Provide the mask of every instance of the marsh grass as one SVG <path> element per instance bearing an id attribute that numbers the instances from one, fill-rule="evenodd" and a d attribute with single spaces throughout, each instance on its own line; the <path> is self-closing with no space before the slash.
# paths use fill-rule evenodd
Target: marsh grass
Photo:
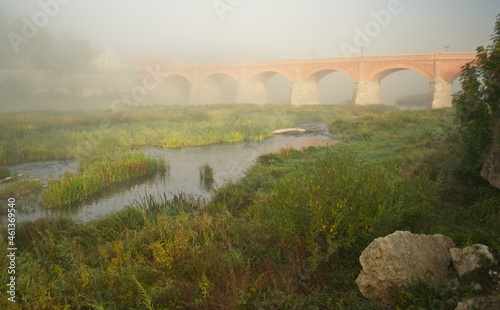
<path id="1" fill-rule="evenodd" d="M 26 198 L 35 199 L 43 188 L 43 184 L 38 180 L 25 179 L 21 179 L 14 182 L 10 184 L 3 189 L 0 189 L 0 199 L 7 199 L 12 197 L 21 198 Z"/>
<path id="2" fill-rule="evenodd" d="M 136 177 L 154 173 L 168 168 L 163 158 L 154 158 L 145 156 L 143 153 L 130 153 L 119 157 L 109 155 L 103 156 L 89 157 L 81 161 L 82 173 L 66 173 L 62 179 L 50 182 L 47 188 L 42 195 L 42 204 L 47 207 L 52 208 L 68 207 L 76 203 L 81 202 L 92 195 L 101 191 L 109 185 Z"/>
<path id="3" fill-rule="evenodd" d="M 383 309 L 383 307 L 362 297 L 354 282 L 361 269 L 358 262 L 359 253 L 374 239 L 400 229 L 429 234 L 442 233 L 451 236 L 458 246 L 480 242 L 488 245 L 496 255 L 499 251 L 497 228 L 500 200 L 499 192 L 485 184 L 472 185 L 455 178 L 452 167 L 455 138 L 448 117 L 448 110 L 365 115 L 343 114 L 342 122 L 332 121 L 332 130 L 343 137 L 343 141 L 332 147 L 313 147 L 302 150 L 285 150 L 261 156 L 241 180 L 229 183 L 216 190 L 210 203 L 181 194 L 169 199 L 165 196 L 145 196 L 132 206 L 106 217 L 84 224 L 79 224 L 67 219 L 43 219 L 18 226 L 18 288 L 20 309 L 51 309 L 78 308 L 85 305 L 103 309 Z M 416 286 L 395 293 L 394 306 L 407 308 L 446 304 L 452 306 L 464 295 L 458 290 L 450 299 L 447 291 L 429 291 L 427 287 Z M 9 264 L 4 254 L 0 259 L 1 267 Z M 0 237 L 0 247 L 7 247 L 5 237 Z M 386 122 L 397 124 L 397 128 L 387 127 Z M 1 291 L 0 298 L 6 300 L 6 291 Z"/>
<path id="4" fill-rule="evenodd" d="M 80 158 L 88 156 L 99 155 L 120 151 L 125 152 L 147 146 L 174 148 L 178 147 L 237 142 L 264 139 L 272 135 L 274 129 L 292 126 L 298 123 L 324 121 L 342 115 L 355 115 L 377 110 L 386 110 L 391 109 L 383 106 L 371 107 L 354 107 L 314 106 L 295 107 L 284 105 L 216 105 L 212 106 L 150 106 L 122 109 L 66 111 L 44 111 L 16 113 L 0 113 L 0 127 L 2 131 L 0 138 L 0 165 L 56 159 Z"/>
<path id="5" fill-rule="evenodd" d="M 199 167 L 200 184 L 205 190 L 210 191 L 214 188 L 214 173 L 213 168 L 208 164 L 206 164 Z"/>

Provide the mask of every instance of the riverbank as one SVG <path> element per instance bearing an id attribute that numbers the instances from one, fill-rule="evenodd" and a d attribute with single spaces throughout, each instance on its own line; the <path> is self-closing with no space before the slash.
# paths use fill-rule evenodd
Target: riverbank
<path id="1" fill-rule="evenodd" d="M 97 177 L 96 173 L 86 171 L 88 167 L 82 167 L 81 171 L 75 170 L 84 161 L 103 166 L 101 170 L 111 170 L 119 157 L 150 148 L 176 148 L 256 141 L 271 137 L 275 128 L 290 127 L 299 123 L 325 121 L 332 117 L 363 114 L 374 110 L 383 111 L 392 110 L 385 106 L 366 107 L 354 107 L 314 106 L 294 107 L 286 105 L 215 105 L 213 106 L 149 106 L 102 110 L 20 112 L 16 113 L 0 113 L 0 123 L 2 130 L 0 137 L 0 163 L 10 167 L 0 166 L 2 179 L 17 182 L 2 183 L 0 187 L 0 197 L 14 195 L 19 198 L 29 197 L 31 202 L 22 204 L 24 211 L 28 210 L 35 214 L 47 214 L 36 210 L 40 204 L 50 207 L 68 207 L 89 198 L 93 193 L 100 192 L 106 187 L 116 182 L 111 173 L 104 173 L 104 179 Z M 32 164 L 37 163 L 49 173 L 44 176 L 33 175 L 30 171 L 19 171 L 19 163 Z M 68 167 L 60 167 L 58 172 L 49 169 L 52 164 L 59 162 L 68 163 Z M 314 138 L 303 142 L 303 147 L 319 143 Z M 41 191 L 43 197 L 41 204 L 36 200 Z M 73 173 L 64 178 L 62 171 Z M 12 174 L 23 174 L 20 179 Z M 105 164 L 101 163 L 103 158 L 108 158 Z M 129 175 L 127 180 L 138 175 Z M 60 182 L 53 179 L 64 179 Z M 108 209 L 116 210 L 116 206 Z M 173 192 L 179 191 L 174 187 Z"/>
<path id="2" fill-rule="evenodd" d="M 291 133 L 274 136 L 261 141 L 249 141 L 245 142 L 170 149 L 160 148 L 147 148 L 144 153 L 151 158 L 163 158 L 169 161 L 169 169 L 164 173 L 156 173 L 112 183 L 104 189 L 92 195 L 85 197 L 81 203 L 73 203 L 69 206 L 49 209 L 41 206 L 42 201 L 32 201 L 20 200 L 17 212 L 17 222 L 35 220 L 41 217 L 53 217 L 63 214 L 77 220 L 85 222 L 101 217 L 120 210 L 132 201 L 138 200 L 149 193 L 166 193 L 170 198 L 176 193 L 192 194 L 208 199 L 215 188 L 222 186 L 228 180 L 236 180 L 243 176 L 246 170 L 255 163 L 258 156 L 285 148 L 301 149 L 305 147 L 331 145 L 337 142 L 329 135 L 327 126 L 323 123 L 308 123 L 297 126 L 305 128 L 310 132 L 295 134 Z M 58 185 L 58 175 L 67 175 L 83 177 L 83 174 L 92 177 L 96 175 L 82 164 L 83 171 L 79 175 L 77 170 L 69 170 L 70 174 L 61 172 L 74 166 L 75 162 L 59 161 L 60 162 L 28 163 L 9 167 L 14 174 L 21 173 L 25 175 L 24 179 L 40 181 L 39 187 L 48 186 L 44 179 L 49 178 L 53 186 Z M 13 181 L 9 186 L 7 191 L 0 191 L 0 197 L 27 197 Z M 214 176 L 210 182 L 200 181 L 199 168 L 208 164 L 212 169 Z M 109 163 L 110 159 L 117 161 L 115 165 L 120 165 L 119 158 L 126 154 L 119 154 L 115 156 L 107 156 L 107 161 L 99 164 L 102 168 L 109 169 L 113 168 Z M 86 159 L 87 163 L 95 165 L 102 160 L 98 157 Z M 43 174 L 45 166 L 48 175 Z M 54 197 L 64 201 L 63 197 Z M 0 217 L 0 222 L 7 219 Z"/>
<path id="3" fill-rule="evenodd" d="M 7 113 L 0 113 L 0 127 L 2 131 L 0 138 L 0 165 L 9 165 L 28 162 L 62 159 L 78 159 L 82 157 L 106 154 L 112 152 L 126 152 L 147 147 L 160 147 L 169 148 L 249 141 L 258 141 L 271 136 L 274 129 L 291 127 L 295 124 L 313 122 L 324 122 L 337 116 L 366 113 L 370 108 L 357 107 L 313 106 L 294 107 L 287 105 L 213 105 L 211 106 L 150 106 L 103 110 L 79 111 L 46 111 Z M 378 110 L 390 110 L 390 107 L 376 106 Z"/>
<path id="4" fill-rule="evenodd" d="M 240 181 L 229 183 L 215 192 L 210 203 L 180 194 L 172 198 L 148 196 L 126 209 L 111 216 L 82 225 L 66 219 L 41 220 L 22 224 L 18 229 L 17 243 L 19 247 L 18 280 L 19 303 L 23 308 L 52 309 L 65 306 L 95 309 L 175 309 L 251 309 L 266 308 L 297 309 L 381 309 L 374 303 L 366 300 L 360 295 L 354 281 L 361 268 L 356 258 L 372 239 L 399 230 L 409 230 L 415 233 L 445 233 L 461 246 L 479 242 L 488 245 L 497 257 L 499 249 L 498 229 L 500 193 L 485 182 L 459 179 L 456 173 L 458 157 L 451 150 L 458 150 L 452 110 L 384 113 L 333 119 L 329 122 L 331 133 L 343 141 L 331 147 L 312 147 L 302 150 L 285 149 L 259 157 L 257 165 L 248 170 Z M 453 306 L 446 299 L 447 293 L 420 287 L 394 299 L 394 307 L 410 304 L 424 308 L 440 303 L 446 309 Z M 1 266 L 7 266 L 6 257 L 0 257 Z M 473 295 L 481 292 L 470 291 L 463 294 Z"/>

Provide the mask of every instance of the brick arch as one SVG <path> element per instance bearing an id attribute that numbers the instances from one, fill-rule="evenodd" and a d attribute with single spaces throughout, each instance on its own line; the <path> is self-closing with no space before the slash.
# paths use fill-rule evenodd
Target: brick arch
<path id="1" fill-rule="evenodd" d="M 162 81 L 161 82 L 158 87 L 160 89 L 165 88 L 170 85 L 177 84 L 178 84 L 179 81 L 187 86 L 187 91 L 189 94 L 192 83 L 192 81 L 185 76 L 180 74 L 170 74 L 168 75 L 163 77 Z M 182 83 L 180 87 L 183 87 Z"/>
<path id="2" fill-rule="evenodd" d="M 191 84 L 192 82 L 190 78 L 182 74 L 178 74 L 176 73 L 174 74 L 169 74 L 163 77 L 162 82 L 167 80 L 170 79 L 175 78 L 179 78 L 184 80 L 190 83 Z"/>
<path id="3" fill-rule="evenodd" d="M 183 78 L 189 82 L 191 84 L 193 81 L 193 77 L 188 74 L 184 72 L 165 72 L 165 74 L 163 76 L 162 81 L 171 77 L 178 77 Z"/>
<path id="4" fill-rule="evenodd" d="M 408 70 L 413 71 L 418 73 L 427 79 L 431 81 L 434 77 L 433 67 L 420 66 L 408 63 L 403 63 L 397 64 L 390 64 L 385 66 L 372 69 L 372 73 L 367 75 L 367 80 L 374 81 L 380 81 L 389 75 L 396 72 L 404 70 Z"/>
<path id="5" fill-rule="evenodd" d="M 340 72 L 346 75 L 354 81 L 357 80 L 357 74 L 351 70 L 344 68 L 336 66 L 332 66 L 327 64 L 327 65 L 320 66 L 311 70 L 306 71 L 304 75 L 306 77 L 305 80 L 312 80 L 319 81 L 325 76 L 331 73 L 336 72 Z"/>
<path id="6" fill-rule="evenodd" d="M 219 76 L 228 76 L 235 80 L 235 81 L 239 81 L 240 79 L 241 74 L 240 69 L 236 70 L 233 68 L 221 68 L 221 69 L 206 71 L 207 72 L 202 72 L 199 76 L 199 81 L 207 81 L 207 79 L 212 78 Z"/>
<path id="7" fill-rule="evenodd" d="M 218 95 L 221 103 L 234 103 L 237 97 L 238 85 L 239 81 L 232 76 L 226 73 L 217 72 L 204 77 L 201 81 L 202 84 L 212 84 L 217 90 Z M 225 81 L 223 80 L 230 77 L 230 81 Z"/>
<path id="8" fill-rule="evenodd" d="M 168 74 L 170 75 L 164 76 L 160 84 L 155 88 L 151 90 L 151 95 L 154 99 L 158 100 L 163 103 L 170 104 L 188 104 L 190 95 L 192 83 L 187 77 L 181 74 Z"/>
<path id="9" fill-rule="evenodd" d="M 335 102 L 340 102 L 338 97 L 334 98 L 344 91 L 349 93 L 348 98 L 342 98 L 342 100 L 352 100 L 352 94 L 355 88 L 356 80 L 352 75 L 348 74 L 341 70 L 325 69 L 314 73 L 307 77 L 305 81 L 311 82 L 317 85 L 317 90 L 318 92 L 317 97 L 318 103 Z M 330 74 L 335 72 L 339 72 L 341 74 L 336 74 L 335 81 L 334 83 L 329 83 L 332 81 L 323 80 L 323 78 Z M 338 82 L 349 83 L 344 85 L 340 84 L 339 86 Z M 347 82 L 343 79 L 347 78 L 349 82 Z M 337 101 L 325 101 L 333 99 Z M 326 97 L 326 95 L 332 96 L 334 97 Z"/>
<path id="10" fill-rule="evenodd" d="M 289 81 L 293 83 L 294 79 L 293 74 L 290 72 L 285 71 L 287 70 L 275 69 L 270 69 L 265 69 L 255 70 L 249 74 L 247 74 L 248 80 L 251 80 L 265 82 L 271 77 L 276 74 L 278 74 L 282 75 L 288 79 Z"/>
<path id="11" fill-rule="evenodd" d="M 462 63 L 456 63 L 452 64 L 449 64 L 443 68 L 441 75 L 442 79 L 448 82 L 452 82 L 460 76 L 462 72 L 462 67 L 465 65 Z"/>
<path id="12" fill-rule="evenodd" d="M 226 73 L 218 72 L 207 75 L 205 75 L 201 80 L 201 82 L 213 81 L 217 83 L 220 83 L 222 79 L 228 77 L 232 79 L 236 82 L 239 80 L 230 75 Z"/>

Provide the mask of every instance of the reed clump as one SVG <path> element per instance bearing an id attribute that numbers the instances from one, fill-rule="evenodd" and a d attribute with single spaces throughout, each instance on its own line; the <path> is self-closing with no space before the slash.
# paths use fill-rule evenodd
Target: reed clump
<path id="1" fill-rule="evenodd" d="M 207 181 L 213 181 L 214 179 L 214 173 L 213 168 L 208 164 L 207 164 L 200 166 L 199 169 L 200 180 Z"/>
<path id="2" fill-rule="evenodd" d="M 83 201 L 90 196 L 101 191 L 109 185 L 136 177 L 154 173 L 158 171 L 165 170 L 167 166 L 163 158 L 155 158 L 146 156 L 142 153 L 130 153 L 117 157 L 110 155 L 91 157 L 85 159 L 81 161 L 82 173 L 66 173 L 61 180 L 51 181 L 46 189 L 42 194 L 42 205 L 51 208 L 56 208 L 67 207 L 79 202 Z"/>

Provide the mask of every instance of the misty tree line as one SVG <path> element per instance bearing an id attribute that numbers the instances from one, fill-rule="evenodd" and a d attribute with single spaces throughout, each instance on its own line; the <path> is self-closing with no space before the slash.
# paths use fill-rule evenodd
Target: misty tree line
<path id="1" fill-rule="evenodd" d="M 14 48 L 9 39 L 9 34 L 13 33 L 17 34 L 21 34 L 25 21 L 22 16 L 14 17 L 9 16 L 0 10 L 0 71 L 5 70 L 35 70 L 48 71 L 52 74 L 69 74 L 80 71 L 85 69 L 90 59 L 91 53 L 90 45 L 88 41 L 82 40 L 70 33 L 54 35 L 45 27 L 38 28 L 36 35 L 25 43 L 20 44 Z M 0 102 L 0 108 L 7 106 L 14 103 L 18 104 L 28 102 L 33 100 L 34 90 L 33 85 L 25 81 L 13 78 L 6 78 L 0 81 L 0 95 L 2 99 Z"/>
<path id="2" fill-rule="evenodd" d="M 18 69 L 29 70 L 44 70 L 59 73 L 70 73 L 79 71 L 85 68 L 90 58 L 90 45 L 88 41 L 82 40 L 69 33 L 56 36 L 50 33 L 47 28 L 39 28 L 37 34 L 26 43 L 18 46 L 19 51 L 16 52 L 8 38 L 8 33 L 14 33 L 18 34 L 22 32 L 22 28 L 25 22 L 22 16 L 16 17 L 7 16 L 4 12 L 0 11 L 0 46 L 2 46 L 0 53 L 0 70 L 14 70 Z"/>

